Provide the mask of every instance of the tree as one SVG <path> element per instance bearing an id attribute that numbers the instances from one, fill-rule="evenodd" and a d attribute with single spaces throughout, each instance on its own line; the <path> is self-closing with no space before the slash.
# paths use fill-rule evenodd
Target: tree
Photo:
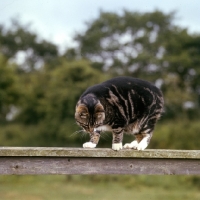
<path id="1" fill-rule="evenodd" d="M 51 67 L 52 65 L 56 63 L 57 64 L 56 60 L 59 56 L 58 47 L 54 44 L 50 42 L 45 40 L 39 39 L 38 35 L 29 30 L 29 26 L 28 25 L 22 26 L 18 21 L 14 20 L 12 22 L 12 27 L 9 29 L 5 29 L 2 24 L 1 26 L 0 24 L 0 53 L 4 55 L 7 59 L 11 59 L 15 61 L 16 63 L 17 58 L 20 58 L 19 68 L 25 72 L 29 72 L 35 70 L 39 68 L 45 64 L 47 64 Z"/>
<path id="2" fill-rule="evenodd" d="M 18 78 L 16 75 L 15 70 L 15 66 L 8 63 L 6 59 L 1 55 L 0 56 L 0 122 L 2 122 L 6 121 L 6 117 L 7 115 L 11 110 L 12 106 L 14 106 L 18 105 L 21 93 L 20 91 L 20 87 Z"/>
<path id="3" fill-rule="evenodd" d="M 176 98 L 179 102 L 179 107 L 187 101 L 191 102 L 189 107 L 185 106 L 186 109 L 190 108 L 194 109 L 197 108 L 196 111 L 197 114 L 200 107 L 200 90 L 199 92 L 200 84 L 200 72 L 199 68 L 200 64 L 200 59 L 199 55 L 200 51 L 200 43 L 198 42 L 200 37 L 199 35 L 192 35 L 188 34 L 187 30 L 174 29 L 174 32 L 167 36 L 167 41 L 165 47 L 165 54 L 163 57 L 163 67 L 168 77 L 170 76 L 177 80 L 175 88 L 169 86 L 169 80 L 165 79 L 165 85 L 163 88 L 164 92 L 168 90 L 174 90 L 175 95 L 171 95 L 171 100 Z M 183 94 L 179 95 L 181 99 L 176 97 L 178 94 L 176 88 Z"/>
<path id="4" fill-rule="evenodd" d="M 60 144 L 66 142 L 67 133 L 72 133 L 78 129 L 75 123 L 74 118 L 75 107 L 76 103 L 81 95 L 85 89 L 91 85 L 101 82 L 108 78 L 108 77 L 91 67 L 89 62 L 84 60 L 75 61 L 71 61 L 61 60 L 59 65 L 54 69 L 49 70 L 49 67 L 47 66 L 41 70 L 33 72 L 35 73 L 25 74 L 24 81 L 23 85 L 26 85 L 26 88 L 23 100 L 21 104 L 19 115 L 18 115 L 16 120 L 21 123 L 25 124 L 26 126 L 30 126 L 34 125 L 38 129 L 37 140 L 46 144 L 50 145 L 55 144 L 53 145 Z"/>
<path id="5" fill-rule="evenodd" d="M 101 11 L 98 18 L 87 23 L 86 32 L 77 34 L 75 38 L 79 45 L 77 51 L 79 55 L 92 61 L 94 67 L 97 66 L 108 73 L 110 73 L 114 76 L 119 75 L 127 75 L 145 79 L 153 82 L 163 90 L 166 102 L 166 116 L 170 113 L 170 117 L 175 116 L 183 112 L 187 109 L 186 103 L 189 102 L 194 105 L 191 109 L 195 109 L 195 113 L 200 107 L 200 73 L 199 69 L 200 61 L 199 53 L 200 45 L 199 41 L 200 36 L 189 34 L 187 29 L 181 28 L 174 24 L 175 12 L 167 14 L 157 10 L 150 13 L 129 12 L 125 10 L 122 14 Z"/>
<path id="6" fill-rule="evenodd" d="M 127 74 L 129 75 L 134 74 L 134 76 L 145 76 L 145 74 L 160 71 L 159 65 L 164 53 L 165 36 L 164 32 L 170 32 L 173 27 L 171 22 L 173 18 L 173 13 L 167 14 L 157 11 L 150 13 L 146 13 L 130 12 L 125 10 L 121 15 L 115 13 L 101 12 L 98 18 L 87 24 L 87 30 L 82 34 L 77 34 L 75 38 L 79 45 L 81 55 L 95 62 L 101 63 L 104 70 L 111 72 L 115 75 Z"/>

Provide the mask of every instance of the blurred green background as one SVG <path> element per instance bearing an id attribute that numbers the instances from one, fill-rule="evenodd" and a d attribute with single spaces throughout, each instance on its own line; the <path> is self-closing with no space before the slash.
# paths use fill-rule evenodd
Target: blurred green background
<path id="1" fill-rule="evenodd" d="M 200 129 L 200 33 L 191 34 L 188 30 L 175 25 L 174 21 L 176 14 L 172 12 L 167 14 L 157 10 L 147 13 L 124 11 L 120 13 L 100 11 L 98 17 L 86 24 L 86 31 L 78 32 L 73 36 L 78 46 L 67 49 L 61 53 L 58 46 L 51 42 L 41 38 L 18 20 L 13 20 L 10 28 L 0 24 L 0 146 L 46 146 L 69 147 L 80 147 L 89 138 L 86 134 L 79 132 L 80 128 L 75 124 L 74 115 L 75 104 L 83 91 L 90 86 L 116 76 L 123 75 L 141 78 L 152 82 L 163 91 L 165 102 L 165 112 L 156 127 L 154 135 L 148 148 L 175 149 L 199 149 L 200 145 L 199 139 Z M 141 199 L 200 199 L 200 178 L 196 176 L 178 176 L 174 177 L 152 176 L 95 176 L 0 176 L 0 199 L 67 199 L 114 199 L 130 198 Z M 112 136 L 108 133 L 103 134 L 98 147 L 111 147 Z M 123 142 L 132 140 L 131 136 L 126 136 Z"/>

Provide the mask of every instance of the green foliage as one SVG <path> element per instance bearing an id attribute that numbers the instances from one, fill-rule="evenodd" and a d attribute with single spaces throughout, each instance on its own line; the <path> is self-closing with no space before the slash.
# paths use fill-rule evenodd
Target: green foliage
<path id="1" fill-rule="evenodd" d="M 29 30 L 29 25 L 24 26 L 19 23 L 18 21 L 14 20 L 12 20 L 12 27 L 8 29 L 7 29 L 0 25 L 0 53 L 2 54 L 8 59 L 12 58 L 15 61 L 20 54 L 22 58 L 23 57 L 20 62 L 19 69 L 22 71 L 29 72 L 36 69 L 45 63 L 48 63 L 50 67 L 54 64 L 58 63 L 57 62 L 57 59 L 59 55 L 58 52 L 58 47 L 52 43 L 45 40 L 41 40 L 37 35 Z"/>
<path id="2" fill-rule="evenodd" d="M 11 106 L 15 105 L 16 106 L 17 105 L 21 94 L 19 85 L 18 78 L 15 73 L 15 68 L 14 66 L 9 64 L 5 58 L 1 55 L 0 56 L 0 122 L 4 122 L 6 119 L 6 115 L 10 112 Z"/>
<path id="3" fill-rule="evenodd" d="M 83 91 L 92 84 L 92 85 L 100 82 L 106 78 L 101 76 L 97 70 L 93 69 L 87 61 L 79 60 L 81 61 L 76 61 L 68 62 L 64 61 L 54 69 L 49 71 L 45 69 L 28 75 L 28 80 L 26 77 L 23 84 L 26 85 L 25 98 L 23 103 L 21 112 L 19 118 L 26 123 L 38 123 L 42 120 L 50 121 L 49 120 L 61 122 L 63 120 L 74 117 L 74 111 L 76 102 L 80 96 Z"/>
<path id="4" fill-rule="evenodd" d="M 49 41 L 43 40 L 26 25 L 25 26 L 14 20 L 12 27 L 6 28 L 0 24 L 0 121 L 1 125 L 0 132 L 0 145 L 41 146 L 80 146 L 87 138 L 79 129 L 74 120 L 74 111 L 77 100 L 84 90 L 88 87 L 117 75 L 127 75 L 145 79 L 153 82 L 163 91 L 165 102 L 165 113 L 157 127 L 149 148 L 199 149 L 199 145 L 197 140 L 199 131 L 198 119 L 200 115 L 200 34 L 195 35 L 188 33 L 187 29 L 180 28 L 174 24 L 175 13 L 164 13 L 158 10 L 151 12 L 143 13 L 124 10 L 121 14 L 109 12 L 100 11 L 99 16 L 87 23 L 85 32 L 77 33 L 74 38 L 78 44 L 78 48 L 68 48 L 64 54 L 59 54 L 57 46 Z M 106 132 L 99 143 L 99 147 L 110 147 L 112 136 Z M 125 136 L 124 142 L 131 141 L 132 137 Z"/>
<path id="5" fill-rule="evenodd" d="M 117 75 L 127 75 L 145 79 L 156 83 L 163 91 L 165 102 L 165 114 L 157 125 L 152 139 L 148 148 L 175 149 L 199 149 L 200 111 L 200 34 L 189 34 L 187 30 L 174 25 L 174 19 L 175 13 L 166 14 L 158 10 L 148 13 L 132 12 L 125 10 L 120 14 L 111 12 L 100 12 L 98 18 L 94 19 L 87 23 L 86 31 L 75 35 L 75 39 L 78 43 L 78 48 L 68 48 L 63 55 L 59 55 L 58 47 L 50 41 L 43 40 L 29 29 L 29 26 L 24 26 L 14 20 L 13 26 L 8 29 L 0 24 L 0 146 L 46 146 L 81 147 L 84 142 L 88 140 L 88 135 L 83 133 L 75 123 L 74 116 L 75 105 L 80 95 L 87 87 L 105 80 Z M 0 177 L 0 199 L 67 199 L 143 199 L 200 199 L 200 178 L 195 176 L 162 177 L 156 176 L 100 176 L 95 175 L 91 176 L 42 176 L 38 177 L 32 176 L 20 176 Z M 112 134 L 104 133 L 101 138 L 98 147 L 111 147 Z M 124 143 L 132 141 L 134 137 L 125 135 Z"/>
<path id="6" fill-rule="evenodd" d="M 80 96 L 87 87 L 105 80 L 107 76 L 98 73 L 100 72 L 91 67 L 89 62 L 83 60 L 75 61 L 67 61 L 63 60 L 55 69 L 44 68 L 43 70 L 21 76 L 23 77 L 21 84 L 26 86 L 26 90 L 24 90 L 24 97 L 21 101 L 21 108 L 19 114 L 16 119 L 17 122 L 22 123 L 29 126 L 36 125 L 38 134 L 33 135 L 36 140 L 38 145 L 47 146 L 66 145 L 73 146 L 73 140 L 77 141 L 77 137 L 67 138 L 78 129 L 75 123 L 74 118 L 75 105 Z"/>
<path id="7" fill-rule="evenodd" d="M 32 146 L 31 144 L 31 140 L 34 138 L 32 137 L 35 133 L 35 128 L 30 126 L 28 127 L 21 124 L 11 124 L 7 125 L 1 125 L 0 136 L 0 146 Z"/>
<path id="8" fill-rule="evenodd" d="M 85 200 L 114 199 L 118 200 L 123 199 L 135 199 L 139 200 L 142 199 L 165 200 L 190 199 L 197 200 L 200 198 L 200 194 L 199 190 L 200 186 L 198 183 L 200 179 L 196 176 L 148 176 L 104 175 L 78 176 L 67 175 L 69 176 L 60 175 L 48 176 L 2 176 L 0 179 L 0 192 L 1 190 L 0 198 L 5 200 L 16 199 L 26 200 L 27 199 L 41 200 L 46 199 L 51 200 L 61 200 L 68 199 L 73 200 L 80 199 Z"/>
<path id="9" fill-rule="evenodd" d="M 95 66 L 101 67 L 102 71 L 107 71 L 114 76 L 119 75 L 127 75 L 145 79 L 156 83 L 161 82 L 160 86 L 164 93 L 166 105 L 166 118 L 176 117 L 184 110 L 183 106 L 185 102 L 193 102 L 196 112 L 200 107 L 200 94 L 199 90 L 200 86 L 200 75 L 199 66 L 200 62 L 199 51 L 199 35 L 190 35 L 187 30 L 174 25 L 174 19 L 175 13 L 166 14 L 157 10 L 150 13 L 144 13 L 132 12 L 124 10 L 123 14 L 118 14 L 110 12 L 101 12 L 97 19 L 91 20 L 87 25 L 86 32 L 77 34 L 75 38 L 79 44 L 80 56 L 85 57 L 95 63 Z"/>
<path id="10" fill-rule="evenodd" d="M 113 75 L 119 74 L 139 76 L 145 76 L 146 72 L 150 77 L 152 72 L 161 70 L 155 66 L 160 65 L 165 43 L 166 33 L 170 34 L 174 26 L 173 26 L 172 22 L 174 15 L 173 13 L 165 14 L 159 11 L 155 11 L 151 13 L 144 13 L 132 12 L 124 10 L 123 14 L 119 14 L 108 12 L 101 12 L 98 18 L 92 21 L 87 24 L 87 30 L 83 33 L 76 35 L 76 40 L 78 41 L 80 50 L 80 55 L 86 57 L 91 60 L 102 63 L 103 69 L 109 69 L 109 72 L 115 74 Z"/>
<path id="11" fill-rule="evenodd" d="M 180 119 L 163 123 L 158 123 L 156 127 L 155 132 L 150 144 L 149 148 L 170 149 L 183 149 L 192 150 L 199 149 L 199 145 L 200 145 L 198 138 L 200 127 L 199 121 L 194 121 L 186 120 L 184 118 Z"/>

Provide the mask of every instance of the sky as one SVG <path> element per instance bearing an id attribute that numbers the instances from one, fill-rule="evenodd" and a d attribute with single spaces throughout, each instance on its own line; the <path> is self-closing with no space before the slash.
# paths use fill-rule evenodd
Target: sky
<path id="1" fill-rule="evenodd" d="M 39 34 L 43 38 L 48 40 L 58 45 L 62 48 L 73 46 L 73 37 L 76 32 L 84 31 L 86 27 L 85 23 L 94 19 L 97 18 L 100 10 L 115 12 L 119 12 L 126 8 L 128 11 L 150 12 L 158 9 L 166 13 L 173 11 L 177 12 L 175 21 L 177 25 L 188 28 L 190 33 L 200 33 L 200 0 L 136 0 L 66 0 L 0 0 L 0 24 L 9 25 L 12 18 L 18 19 L 23 24 L 27 24 L 31 22 L 31 30 Z"/>

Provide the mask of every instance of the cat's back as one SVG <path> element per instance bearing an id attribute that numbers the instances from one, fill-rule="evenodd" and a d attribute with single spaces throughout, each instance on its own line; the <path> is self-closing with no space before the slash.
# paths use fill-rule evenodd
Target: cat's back
<path id="1" fill-rule="evenodd" d="M 116 77 L 101 83 L 88 88 L 83 94 L 82 97 L 90 93 L 92 93 L 96 95 L 97 97 L 108 96 L 110 91 L 119 93 L 125 95 L 129 92 L 132 91 L 142 95 L 145 91 L 150 91 L 160 96 L 162 96 L 162 94 L 160 90 L 150 82 L 135 78 L 122 76 L 120 77 Z"/>

